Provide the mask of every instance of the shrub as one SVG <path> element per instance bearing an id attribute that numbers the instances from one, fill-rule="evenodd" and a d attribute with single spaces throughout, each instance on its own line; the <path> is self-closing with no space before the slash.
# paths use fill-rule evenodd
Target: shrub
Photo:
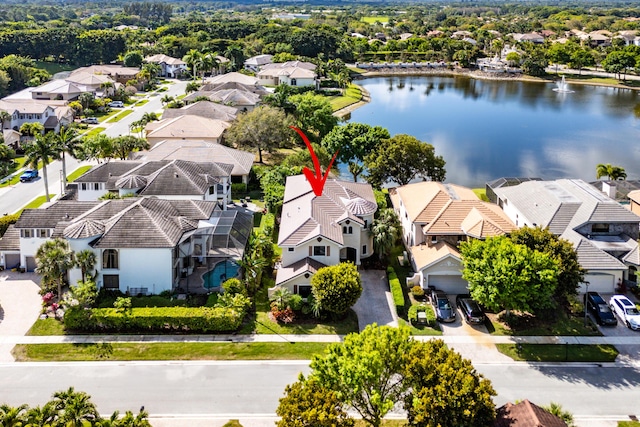
<path id="1" fill-rule="evenodd" d="M 131 332 L 142 333 L 177 332 L 218 333 L 232 332 L 238 329 L 245 315 L 245 311 L 233 308 L 205 307 L 196 308 L 182 307 L 148 308 L 133 308 L 125 313 L 113 308 L 95 309 L 83 309 L 74 307 L 66 311 L 64 319 L 65 327 L 72 331 L 96 332 L 105 333 Z"/>
<path id="2" fill-rule="evenodd" d="M 19 218 L 20 214 L 13 214 L 9 215 L 5 215 L 1 217 L 0 218 L 0 237 L 3 235 L 10 224 L 15 224 Z"/>
<path id="3" fill-rule="evenodd" d="M 415 286 L 413 286 L 411 290 L 413 296 L 417 299 L 421 299 L 424 297 L 425 293 L 424 289 L 421 286 L 417 285 Z"/>
<path id="4" fill-rule="evenodd" d="M 404 295 L 403 292 L 402 287 L 393 267 L 388 267 L 387 271 L 389 283 L 397 313 L 403 316 L 405 309 Z"/>
<path id="5" fill-rule="evenodd" d="M 295 314 L 291 308 L 287 307 L 286 309 L 282 310 L 277 310 L 277 308 L 273 309 L 271 311 L 276 321 L 281 322 L 287 324 L 292 323 L 295 317 Z"/>
<path id="6" fill-rule="evenodd" d="M 236 196 L 242 195 L 244 196 L 247 191 L 247 185 L 244 183 L 232 183 L 231 186 L 231 192 L 233 196 L 234 197 L 238 197 Z"/>
<path id="7" fill-rule="evenodd" d="M 436 323 L 435 315 L 433 311 L 430 306 L 423 304 L 415 304 L 408 308 L 408 319 L 412 325 L 417 325 L 417 312 L 425 312 L 427 316 L 427 326 L 433 327 Z"/>
<path id="8" fill-rule="evenodd" d="M 211 293 L 207 298 L 207 300 L 205 306 L 208 307 L 214 307 L 217 303 L 219 295 L 218 293 Z"/>
<path id="9" fill-rule="evenodd" d="M 237 278 L 231 278 L 226 280 L 226 281 L 222 283 L 222 287 L 225 293 L 236 294 L 241 294 L 246 295 L 247 293 L 246 286 L 242 282 L 242 281 Z"/>
<path id="10" fill-rule="evenodd" d="M 304 303 L 303 299 L 300 295 L 296 294 L 292 294 L 289 300 L 289 306 L 292 310 L 296 311 L 300 311 L 302 308 Z"/>

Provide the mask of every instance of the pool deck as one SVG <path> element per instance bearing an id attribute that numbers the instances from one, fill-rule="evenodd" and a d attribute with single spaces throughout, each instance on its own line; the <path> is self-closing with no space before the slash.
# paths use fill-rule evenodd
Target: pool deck
<path id="1" fill-rule="evenodd" d="M 224 262 L 229 259 L 223 258 L 225 259 L 219 259 L 214 262 L 209 262 L 203 265 L 199 265 L 194 269 L 193 273 L 184 278 L 181 278 L 178 286 L 182 288 L 186 293 L 197 294 L 206 294 L 217 291 L 218 287 L 208 288 L 204 287 L 204 280 L 203 276 L 207 273 L 214 270 L 219 263 Z"/>

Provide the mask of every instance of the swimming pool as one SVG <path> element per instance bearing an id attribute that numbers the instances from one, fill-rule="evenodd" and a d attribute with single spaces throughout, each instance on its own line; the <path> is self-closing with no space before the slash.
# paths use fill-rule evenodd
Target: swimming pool
<path id="1" fill-rule="evenodd" d="M 239 266 L 236 262 L 230 260 L 226 260 L 217 263 L 213 269 L 203 274 L 202 278 L 204 282 L 203 285 L 206 289 L 219 288 L 223 282 L 230 278 L 238 276 Z"/>

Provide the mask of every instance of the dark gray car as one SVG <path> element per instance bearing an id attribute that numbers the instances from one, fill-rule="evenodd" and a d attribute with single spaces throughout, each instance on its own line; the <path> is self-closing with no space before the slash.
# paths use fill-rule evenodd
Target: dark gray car
<path id="1" fill-rule="evenodd" d="M 455 321 L 456 316 L 455 311 L 451 305 L 447 296 L 444 292 L 440 290 L 434 289 L 431 293 L 431 297 L 430 297 L 432 305 L 433 305 L 437 320 L 443 322 L 451 322 Z"/>

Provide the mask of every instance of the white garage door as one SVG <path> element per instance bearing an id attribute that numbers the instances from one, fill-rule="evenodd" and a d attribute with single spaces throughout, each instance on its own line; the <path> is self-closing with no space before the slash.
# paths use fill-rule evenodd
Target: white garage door
<path id="1" fill-rule="evenodd" d="M 428 275 L 428 286 L 431 286 L 441 290 L 448 294 L 465 294 L 469 292 L 467 288 L 468 284 L 460 275 Z"/>
<path id="2" fill-rule="evenodd" d="M 589 282 L 588 290 L 597 292 L 602 293 L 614 293 L 614 276 L 607 274 L 587 274 L 583 277 L 585 281 Z M 581 286 L 581 292 L 585 292 L 584 286 Z"/>

